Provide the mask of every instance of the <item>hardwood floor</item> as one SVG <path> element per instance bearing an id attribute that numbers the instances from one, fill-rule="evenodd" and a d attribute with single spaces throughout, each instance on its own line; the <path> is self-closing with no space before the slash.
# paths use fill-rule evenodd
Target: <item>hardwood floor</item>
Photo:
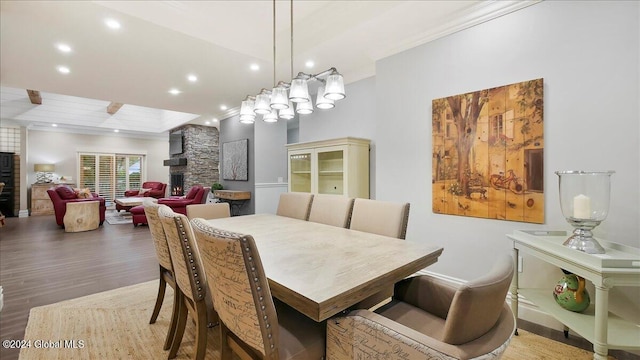
<path id="1" fill-rule="evenodd" d="M 0 315 L 0 340 L 22 339 L 31 308 L 143 282 L 158 279 L 158 265 L 151 235 L 147 226 L 119 225 L 110 225 L 106 223 L 96 230 L 77 233 L 67 233 L 57 226 L 53 216 L 34 216 L 26 218 L 7 218 L 5 227 L 0 228 L 0 281 L 4 294 L 4 307 Z M 563 333 L 521 320 L 519 324 L 521 328 L 546 337 L 581 348 L 592 351 L 592 344 L 574 335 L 564 340 Z M 19 350 L 0 348 L 0 360 L 18 360 Z M 618 360 L 640 359 L 640 356 L 621 351 L 609 351 Z"/>
<path id="2" fill-rule="evenodd" d="M 2 340 L 23 338 L 29 312 L 31 308 L 151 280 L 158 278 L 158 264 L 150 232 L 147 226 L 119 225 L 110 225 L 105 222 L 99 229 L 87 232 L 67 233 L 57 226 L 53 216 L 32 216 L 28 218 L 6 218 L 4 227 L 0 228 L 0 284 L 3 288 L 4 298 L 4 306 L 0 316 L 0 336 Z M 19 350 L 3 348 L 0 351 L 0 358 L 4 360 L 18 359 Z"/>

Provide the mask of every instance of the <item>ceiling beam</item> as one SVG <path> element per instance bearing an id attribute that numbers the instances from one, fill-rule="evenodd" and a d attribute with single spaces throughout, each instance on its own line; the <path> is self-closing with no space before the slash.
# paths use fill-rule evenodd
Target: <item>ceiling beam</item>
<path id="1" fill-rule="evenodd" d="M 31 90 L 27 89 L 27 92 L 31 103 L 37 105 L 41 105 L 42 103 L 42 98 L 40 94 L 40 91 L 35 90 Z"/>
<path id="2" fill-rule="evenodd" d="M 122 103 L 112 102 L 108 105 L 107 109 L 107 113 L 111 114 L 109 115 L 114 115 L 123 105 Z"/>

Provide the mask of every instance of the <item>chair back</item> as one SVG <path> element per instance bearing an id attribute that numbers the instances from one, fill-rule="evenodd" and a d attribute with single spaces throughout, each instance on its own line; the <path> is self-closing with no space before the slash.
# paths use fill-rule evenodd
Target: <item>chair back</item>
<path id="1" fill-rule="evenodd" d="M 308 220 L 310 210 L 314 195 L 307 193 L 289 192 L 280 194 L 279 202 L 276 213 L 276 215 L 294 218 L 302 220 Z"/>
<path id="2" fill-rule="evenodd" d="M 146 189 L 161 190 L 165 190 L 166 186 L 166 184 L 161 182 L 153 181 L 146 181 L 148 182 L 144 182 L 141 187 Z"/>
<path id="3" fill-rule="evenodd" d="M 147 219 L 149 228 L 153 239 L 157 257 L 160 265 L 165 269 L 172 270 L 171 256 L 164 229 L 158 214 L 158 210 L 160 206 L 167 206 L 165 205 L 160 205 L 146 198 L 143 202 L 145 215 Z"/>
<path id="4" fill-rule="evenodd" d="M 406 239 L 406 233 L 408 221 L 410 205 L 409 203 L 392 202 L 358 198 L 354 202 L 350 223 L 350 229 L 402 239 Z"/>
<path id="5" fill-rule="evenodd" d="M 462 344 L 474 340 L 488 332 L 496 323 L 499 319 L 505 303 L 506 295 L 509 289 L 512 279 L 514 268 L 512 256 L 505 255 L 496 262 L 488 274 L 464 284 L 456 291 L 446 318 L 442 341 L 451 344 Z"/>
<path id="6" fill-rule="evenodd" d="M 230 217 L 230 208 L 229 203 L 223 202 L 218 203 L 194 204 L 186 206 L 187 217 L 191 220 L 195 218 L 202 218 L 206 220 L 213 219 L 221 218 Z"/>
<path id="7" fill-rule="evenodd" d="M 211 187 L 204 187 L 204 192 L 203 190 L 202 196 L 200 200 L 200 204 L 204 204 L 207 202 L 208 196 L 210 192 Z"/>
<path id="8" fill-rule="evenodd" d="M 278 319 L 268 283 L 256 245 L 252 236 L 233 233 L 213 228 L 201 219 L 193 219 L 192 223 L 194 232 L 201 247 L 203 263 L 209 279 L 208 283 L 220 320 L 235 336 L 265 358 L 278 358 L 279 328 Z"/>
<path id="9" fill-rule="evenodd" d="M 190 188 L 190 189 L 184 197 L 184 199 L 197 199 L 196 203 L 200 202 L 201 198 L 197 197 L 197 196 L 203 189 L 204 188 L 200 185 L 194 185 L 194 186 Z"/>
<path id="10" fill-rule="evenodd" d="M 200 253 L 191 227 L 189 221 L 185 215 L 176 213 L 167 206 L 161 205 L 158 210 L 159 217 L 165 232 L 173 266 L 176 283 L 185 296 L 195 302 L 205 300 L 207 288 L 206 275 L 200 257 Z"/>
<path id="11" fill-rule="evenodd" d="M 354 201 L 354 199 L 339 195 L 321 194 L 314 195 L 308 220 L 312 222 L 321 223 L 344 228 L 348 228 Z"/>

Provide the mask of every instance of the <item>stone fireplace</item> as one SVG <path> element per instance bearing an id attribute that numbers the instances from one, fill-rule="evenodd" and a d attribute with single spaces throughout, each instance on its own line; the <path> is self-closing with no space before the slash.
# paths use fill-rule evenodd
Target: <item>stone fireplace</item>
<path id="1" fill-rule="evenodd" d="M 171 155 L 171 159 L 165 160 L 165 165 L 170 167 L 170 195 L 182 195 L 188 191 L 193 185 L 201 185 L 209 188 L 214 182 L 219 182 L 219 133 L 218 129 L 214 127 L 195 125 L 186 125 L 172 130 L 171 132 L 182 131 L 183 137 L 183 154 Z M 183 177 L 180 184 L 179 177 Z"/>

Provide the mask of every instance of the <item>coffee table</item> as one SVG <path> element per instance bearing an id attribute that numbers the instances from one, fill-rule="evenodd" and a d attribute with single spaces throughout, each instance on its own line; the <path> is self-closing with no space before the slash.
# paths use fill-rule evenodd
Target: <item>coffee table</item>
<path id="1" fill-rule="evenodd" d="M 120 205 L 120 208 L 126 211 L 128 211 L 132 208 L 139 205 L 142 205 L 143 201 L 147 199 L 154 201 L 152 202 L 157 202 L 157 199 L 150 197 L 127 197 L 123 198 L 117 198 L 113 201 L 117 204 Z"/>

